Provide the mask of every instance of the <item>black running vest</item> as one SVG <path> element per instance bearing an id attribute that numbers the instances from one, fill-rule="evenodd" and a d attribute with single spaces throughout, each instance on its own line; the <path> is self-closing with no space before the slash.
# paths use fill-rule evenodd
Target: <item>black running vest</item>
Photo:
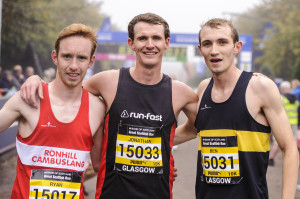
<path id="1" fill-rule="evenodd" d="M 214 82 L 212 78 L 203 95 L 199 108 L 195 124 L 199 135 L 198 162 L 197 167 L 196 190 L 196 199 L 268 199 L 268 193 L 266 177 L 269 155 L 269 143 L 271 128 L 255 121 L 248 111 L 246 104 L 246 90 L 249 82 L 252 76 L 251 72 L 242 72 L 242 73 L 229 99 L 222 103 L 216 103 L 212 101 L 211 93 Z"/>
<path id="2" fill-rule="evenodd" d="M 101 163 L 98 175 L 96 198 L 105 199 L 172 199 L 173 173 L 173 169 L 174 165 L 171 150 L 172 149 L 175 130 L 177 124 L 172 105 L 172 84 L 171 80 L 168 76 L 164 75 L 161 81 L 155 85 L 144 85 L 137 82 L 130 75 L 129 68 L 125 69 L 123 67 L 120 71 L 117 93 L 110 109 L 105 118 L 105 130 L 101 150 Z"/>

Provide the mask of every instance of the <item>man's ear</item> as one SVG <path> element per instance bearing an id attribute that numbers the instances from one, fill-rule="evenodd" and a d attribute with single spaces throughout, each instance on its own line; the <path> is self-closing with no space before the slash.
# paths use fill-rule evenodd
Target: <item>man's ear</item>
<path id="1" fill-rule="evenodd" d="M 94 54 L 91 58 L 89 66 L 90 67 L 94 64 L 95 60 L 95 56 Z"/>
<path id="2" fill-rule="evenodd" d="M 165 49 L 166 51 L 169 47 L 170 41 L 170 37 L 168 37 L 165 42 L 166 46 L 165 45 Z"/>
<path id="3" fill-rule="evenodd" d="M 133 44 L 134 44 L 133 40 L 130 38 L 128 38 L 128 44 L 129 48 L 133 51 L 135 51 L 135 48 Z"/>
<path id="4" fill-rule="evenodd" d="M 238 54 L 242 49 L 243 44 L 241 43 L 243 42 L 239 41 L 235 43 L 235 46 L 234 49 L 235 47 L 234 54 Z"/>
<path id="5" fill-rule="evenodd" d="M 56 50 L 53 50 L 51 56 L 53 61 L 55 65 L 58 65 L 58 63 L 57 59 L 58 55 L 57 56 Z"/>
<path id="6" fill-rule="evenodd" d="M 201 55 L 203 56 L 202 53 L 201 49 L 201 45 L 199 43 L 198 45 L 198 49 Z"/>

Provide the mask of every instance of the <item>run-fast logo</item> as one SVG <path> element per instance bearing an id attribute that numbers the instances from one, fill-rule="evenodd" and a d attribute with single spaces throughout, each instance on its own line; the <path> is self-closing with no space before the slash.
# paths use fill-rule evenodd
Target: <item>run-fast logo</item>
<path id="1" fill-rule="evenodd" d="M 162 121 L 162 115 L 156 115 L 149 113 L 143 114 L 145 113 L 140 113 L 132 112 L 128 113 L 127 110 L 125 110 L 121 113 L 121 117 L 124 118 L 132 118 L 143 119 L 155 121 Z"/>

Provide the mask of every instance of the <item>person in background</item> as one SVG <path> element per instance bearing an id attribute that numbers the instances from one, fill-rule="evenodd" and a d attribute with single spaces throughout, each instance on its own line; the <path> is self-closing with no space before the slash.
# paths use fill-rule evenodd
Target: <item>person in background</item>
<path id="1" fill-rule="evenodd" d="M 279 88 L 280 88 L 282 103 L 284 107 L 284 109 L 288 117 L 289 122 L 296 142 L 298 141 L 298 111 L 299 103 L 296 96 L 292 94 L 291 93 L 291 83 L 288 81 L 282 81 Z M 275 139 L 273 139 L 272 147 L 270 152 L 269 163 L 270 166 L 274 166 L 275 162 L 275 158 L 277 154 L 280 149 Z"/>
<path id="2" fill-rule="evenodd" d="M 293 79 L 291 82 L 292 88 L 292 92 L 290 93 L 294 95 L 297 96 L 298 101 L 300 104 L 300 81 L 297 79 Z M 300 132 L 300 105 L 298 108 L 298 129 Z"/>
<path id="3" fill-rule="evenodd" d="M 4 96 L 10 92 L 13 94 L 17 92 L 17 90 L 19 90 L 21 86 L 14 76 L 13 77 L 13 73 L 9 70 L 5 70 L 3 76 L 2 81 L 0 83 L 0 87 L 2 90 L 2 95 Z"/>
<path id="4" fill-rule="evenodd" d="M 27 66 L 25 69 L 25 79 L 26 79 L 31 76 L 35 74 L 34 68 L 31 66 Z"/>
<path id="5" fill-rule="evenodd" d="M 43 78 L 45 82 L 49 82 L 53 81 L 53 80 L 55 77 L 56 72 L 54 68 L 52 67 L 49 68 L 45 70 L 44 69 L 44 74 Z"/>
<path id="6" fill-rule="evenodd" d="M 84 199 L 83 187 L 82 185 L 83 173 L 88 163 L 88 159 L 93 145 L 93 138 L 97 137 L 97 141 L 102 138 L 105 110 L 105 105 L 100 99 L 87 92 L 82 86 L 82 82 L 88 68 L 94 63 L 95 57 L 94 53 L 97 45 L 96 35 L 92 28 L 81 24 L 71 24 L 60 32 L 55 43 L 55 50 L 53 50 L 51 56 L 54 63 L 57 67 L 57 72 L 55 80 L 48 84 L 43 84 L 42 88 L 44 92 L 44 99 L 38 99 L 38 108 L 31 107 L 22 100 L 19 92 L 9 99 L 0 111 L 0 133 L 11 126 L 14 121 L 18 121 L 19 128 L 17 133 L 16 146 L 18 155 L 16 179 L 12 190 L 11 199 L 46 198 L 73 198 Z"/>
<path id="7" fill-rule="evenodd" d="M 13 68 L 13 74 L 15 78 L 19 83 L 21 85 L 23 84 L 25 80 L 25 75 L 24 77 L 22 66 L 20 65 L 15 65 Z"/>

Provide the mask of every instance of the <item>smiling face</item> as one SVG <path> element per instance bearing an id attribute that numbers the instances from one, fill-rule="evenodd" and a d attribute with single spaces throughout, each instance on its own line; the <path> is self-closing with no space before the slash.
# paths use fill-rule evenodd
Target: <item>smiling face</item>
<path id="1" fill-rule="evenodd" d="M 52 56 L 53 62 L 57 65 L 57 69 L 58 79 L 60 79 L 65 86 L 69 87 L 75 87 L 81 84 L 84 77 L 86 73 L 88 68 L 94 63 L 95 56 L 91 56 L 92 43 L 89 39 L 79 36 L 71 36 L 65 38 L 60 41 L 59 53 L 57 55 L 56 50 L 52 51 Z"/>
<path id="2" fill-rule="evenodd" d="M 242 42 L 233 42 L 232 33 L 231 28 L 227 25 L 220 25 L 214 28 L 208 26 L 204 26 L 200 33 L 201 38 L 200 45 L 198 45 L 200 52 L 204 58 L 207 66 L 213 73 L 218 74 L 224 72 L 233 67 L 235 67 L 234 59 L 236 54 L 239 53 L 242 47 Z"/>
<path id="3" fill-rule="evenodd" d="M 151 24 L 144 22 L 138 22 L 134 27 L 134 39 L 128 38 L 128 44 L 131 50 L 135 51 L 136 55 L 136 66 L 142 66 L 148 68 L 156 67 L 157 66 L 161 66 L 162 59 L 164 51 L 169 48 L 169 42 L 170 38 L 165 38 L 164 29 L 163 25 L 157 24 Z"/>

